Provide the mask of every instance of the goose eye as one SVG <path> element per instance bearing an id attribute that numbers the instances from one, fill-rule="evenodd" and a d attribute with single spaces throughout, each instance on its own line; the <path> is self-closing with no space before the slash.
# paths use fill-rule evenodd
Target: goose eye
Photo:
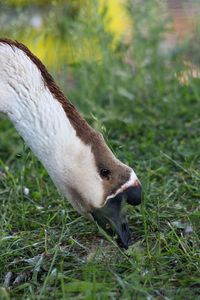
<path id="1" fill-rule="evenodd" d="M 102 178 L 104 178 L 109 179 L 110 171 L 107 169 L 101 169 L 100 174 Z"/>

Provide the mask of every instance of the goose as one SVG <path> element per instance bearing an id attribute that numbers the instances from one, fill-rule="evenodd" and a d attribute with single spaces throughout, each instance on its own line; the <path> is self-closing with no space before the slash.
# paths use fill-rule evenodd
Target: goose
<path id="1" fill-rule="evenodd" d="M 132 168 L 124 164 L 116 158 L 105 142 L 102 134 L 96 131 L 91 127 L 61 90 L 40 60 L 22 43 L 5 38 L 0 38 L 0 111 L 8 117 L 33 152 L 46 169 L 56 187 L 79 213 L 85 217 L 96 222 L 101 227 L 105 229 L 109 226 L 112 233 L 118 236 L 118 244 L 127 250 L 130 243 L 130 235 L 126 210 L 124 208 L 125 204 L 136 205 L 140 204 L 142 197 L 141 183 Z"/>

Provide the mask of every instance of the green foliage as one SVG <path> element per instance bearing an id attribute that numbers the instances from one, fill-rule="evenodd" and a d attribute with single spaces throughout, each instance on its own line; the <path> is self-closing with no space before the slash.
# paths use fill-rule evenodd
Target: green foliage
<path id="1" fill-rule="evenodd" d="M 188 65 L 184 65 L 184 58 L 189 60 L 187 46 L 179 45 L 173 50 L 167 50 L 164 41 L 166 25 L 169 21 L 164 15 L 165 8 L 160 6 L 160 1 L 153 0 L 143 1 L 131 0 L 127 8 L 133 21 L 134 40 L 126 41 L 119 41 L 115 47 L 112 46 L 112 34 L 105 31 L 103 19 L 94 8 L 91 20 L 86 18 L 87 12 L 83 7 L 76 18 L 65 19 L 65 10 L 57 3 L 51 13 L 52 22 L 57 17 L 52 33 L 59 41 L 68 39 L 66 33 L 70 26 L 74 41 L 86 41 L 80 47 L 84 47 L 89 40 L 98 46 L 98 56 L 95 48 L 91 47 L 90 57 L 69 63 L 64 62 L 60 68 L 52 67 L 52 72 L 59 84 L 93 127 L 103 132 L 110 146 L 120 159 L 134 168 L 143 185 L 145 195 L 142 207 L 128 208 L 130 228 L 133 243 L 126 253 L 100 235 L 95 225 L 79 216 L 62 196 L 58 194 L 47 173 L 23 142 L 11 124 L 4 116 L 0 116 L 0 272 L 0 299 L 163 299 L 200 299 L 200 256 L 199 249 L 200 189 L 200 139 L 199 135 L 200 119 L 200 78 L 189 78 L 185 84 L 181 79 L 183 72 L 189 74 Z M 192 49 L 197 49 L 195 42 Z"/>

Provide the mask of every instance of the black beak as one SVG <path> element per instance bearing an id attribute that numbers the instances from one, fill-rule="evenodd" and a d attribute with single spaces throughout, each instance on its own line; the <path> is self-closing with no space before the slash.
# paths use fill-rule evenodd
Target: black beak
<path id="1" fill-rule="evenodd" d="M 127 188 L 123 191 L 118 194 L 114 197 L 108 200 L 104 207 L 99 209 L 95 209 L 92 213 L 93 217 L 98 224 L 100 226 L 106 231 L 111 235 L 117 233 L 118 237 L 118 245 L 126 249 L 128 249 L 130 242 L 130 235 L 127 217 L 126 210 L 126 202 L 132 205 L 137 205 L 141 203 L 142 195 L 141 185 L 139 184 L 136 186 L 132 186 Z M 109 223 L 112 229 L 108 232 L 106 226 Z"/>

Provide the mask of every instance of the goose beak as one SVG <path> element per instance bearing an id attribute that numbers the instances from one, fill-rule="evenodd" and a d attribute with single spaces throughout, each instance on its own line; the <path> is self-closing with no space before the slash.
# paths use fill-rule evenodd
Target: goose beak
<path id="1" fill-rule="evenodd" d="M 125 199 L 119 199 L 115 198 L 109 199 L 104 207 L 97 209 L 94 210 L 92 214 L 94 219 L 108 234 L 113 235 L 113 233 L 117 233 L 118 237 L 118 241 L 119 246 L 121 246 L 126 249 L 128 249 L 128 247 L 130 239 L 129 228 L 127 219 L 126 214 L 126 203 Z M 107 225 L 109 224 L 111 228 L 107 231 Z"/>
<path id="2" fill-rule="evenodd" d="M 93 217 L 98 224 L 100 226 L 106 231 L 110 234 L 117 233 L 118 237 L 118 245 L 123 248 L 127 249 L 131 242 L 129 229 L 126 211 L 126 204 L 127 202 L 132 205 L 136 205 L 140 204 L 141 200 L 141 185 L 139 184 L 135 186 L 128 187 L 124 190 L 112 198 L 108 199 L 107 203 L 102 208 L 96 209 L 92 212 Z M 112 229 L 109 232 L 106 228 L 106 225 L 109 223 Z"/>

